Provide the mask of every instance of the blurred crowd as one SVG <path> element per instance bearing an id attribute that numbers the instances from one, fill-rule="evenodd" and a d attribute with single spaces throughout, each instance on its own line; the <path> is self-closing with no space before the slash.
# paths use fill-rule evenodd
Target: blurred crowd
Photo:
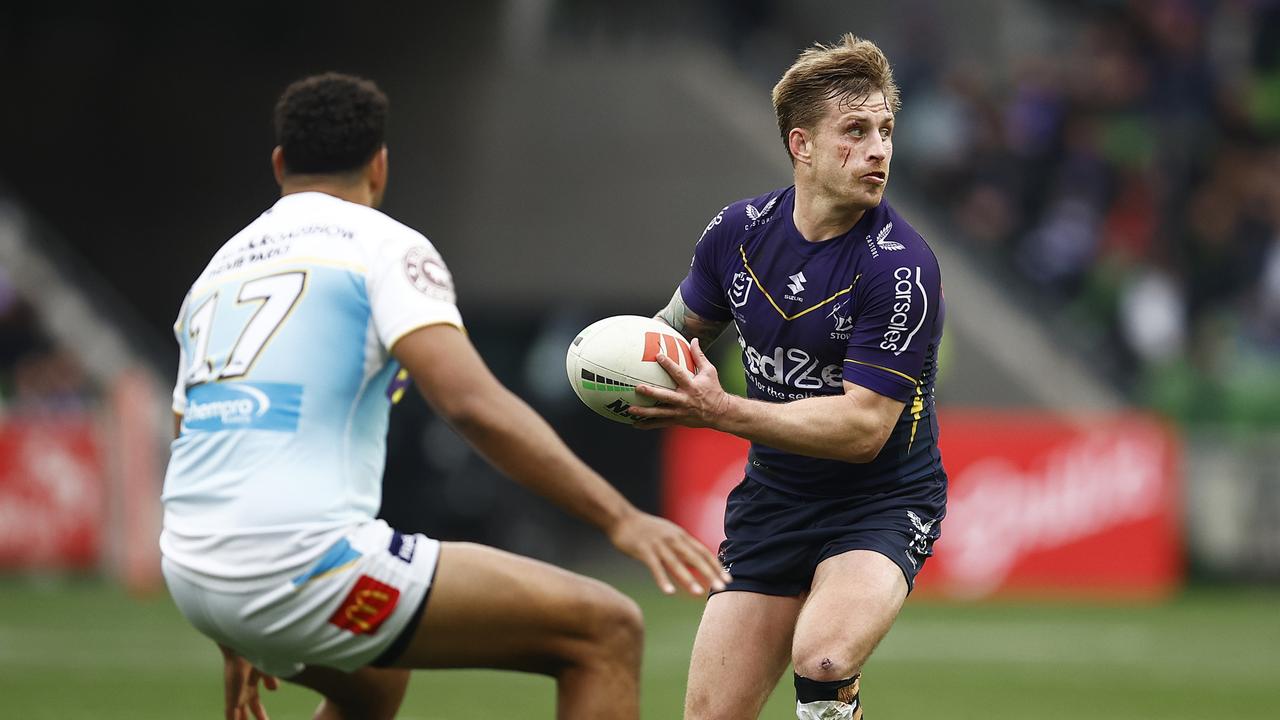
<path id="1" fill-rule="evenodd" d="M 1023 294 L 1040 300 L 1060 336 L 1115 379 L 1133 398 L 1181 420 L 1280 424 L 1280 3 L 1267 0 L 1134 0 L 1038 4 L 1054 18 L 1053 42 L 1040 53 L 1000 68 L 964 63 L 927 63 L 928 48 L 898 64 L 911 121 L 902 123 L 898 166 L 942 215 L 948 233 L 1025 279 Z"/>
<path id="2" fill-rule="evenodd" d="M 43 329 L 31 304 L 18 293 L 9 280 L 5 268 L 0 267 L 0 420 L 11 414 L 45 414 L 84 409 L 91 399 L 90 383 L 80 363 L 70 351 L 50 339 Z"/>

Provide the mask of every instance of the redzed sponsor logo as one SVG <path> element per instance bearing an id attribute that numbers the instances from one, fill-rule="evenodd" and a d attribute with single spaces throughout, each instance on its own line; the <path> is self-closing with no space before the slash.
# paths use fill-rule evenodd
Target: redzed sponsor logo
<path id="1" fill-rule="evenodd" d="M 659 354 L 663 354 L 684 365 L 691 373 L 696 371 L 689 344 L 686 340 L 671 334 L 654 332 L 645 332 L 645 345 L 642 358 L 643 362 L 656 362 Z"/>
<path id="2" fill-rule="evenodd" d="M 398 602 L 399 590 L 376 580 L 366 575 L 362 575 L 334 614 L 329 618 L 329 622 L 340 628 L 356 634 L 368 634 L 374 632 L 388 618 Z"/>

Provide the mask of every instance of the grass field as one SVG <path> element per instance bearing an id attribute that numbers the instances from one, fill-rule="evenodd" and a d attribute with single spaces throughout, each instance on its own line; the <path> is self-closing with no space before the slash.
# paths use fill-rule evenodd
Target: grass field
<path id="1" fill-rule="evenodd" d="M 1270 590 L 1197 590 L 1163 606 L 1012 604 L 958 605 L 912 600 L 864 673 L 863 695 L 871 720 L 934 718 L 998 720 L 1142 720 L 1247 720 L 1280 718 L 1280 589 Z M 0 719 L 220 718 L 220 665 L 215 647 L 186 626 L 165 595 L 139 601 L 106 584 L 84 582 L 39 584 L 0 579 Z M 515 674 L 452 671 L 416 674 L 400 717 L 421 720 L 465 720 L 554 717 L 551 681 Z M 679 719 L 688 654 L 701 605 L 695 600 L 662 597 L 637 579 L 619 583 L 643 604 L 649 626 L 644 679 L 644 718 Z M 288 686 L 267 698 L 273 720 L 308 718 L 317 698 L 307 691 Z M 763 718 L 793 718 L 789 675 L 768 704 Z"/>

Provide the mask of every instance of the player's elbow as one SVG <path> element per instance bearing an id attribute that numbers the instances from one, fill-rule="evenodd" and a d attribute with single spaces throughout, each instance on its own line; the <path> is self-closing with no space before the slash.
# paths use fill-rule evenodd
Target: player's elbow
<path id="1" fill-rule="evenodd" d="M 434 408 L 441 417 L 453 427 L 465 436 L 469 431 L 483 429 L 491 420 L 491 404 L 477 393 L 469 393 L 461 392 L 449 394 L 443 401 L 434 403 Z"/>
<path id="2" fill-rule="evenodd" d="M 878 458 L 885 445 L 892 430 L 892 425 L 884 426 L 878 424 L 871 427 L 860 427 L 850 431 L 844 444 L 844 453 L 840 459 L 846 462 L 857 464 L 869 463 Z"/>
<path id="3" fill-rule="evenodd" d="M 504 430 L 508 425 L 509 418 L 517 414 L 517 409 L 524 404 L 515 395 L 495 381 L 491 384 L 475 388 L 468 392 L 447 393 L 433 406 L 437 413 L 460 434 L 473 442 Z"/>
<path id="4" fill-rule="evenodd" d="M 850 443 L 846 450 L 846 454 L 842 459 L 846 462 L 857 464 L 863 464 L 872 462 L 878 457 L 885 443 L 885 438 L 880 438 L 878 441 L 863 439 Z"/>

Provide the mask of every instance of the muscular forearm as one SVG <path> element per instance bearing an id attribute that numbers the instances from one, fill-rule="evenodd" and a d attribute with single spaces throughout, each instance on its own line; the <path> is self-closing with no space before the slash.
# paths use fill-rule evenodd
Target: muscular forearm
<path id="1" fill-rule="evenodd" d="M 449 418 L 454 427 L 496 468 L 576 516 L 608 532 L 623 517 L 635 509 L 619 492 L 574 455 L 546 422 L 518 397 L 496 383 L 493 389 L 475 396 L 475 400 Z"/>
<path id="2" fill-rule="evenodd" d="M 726 395 L 723 409 L 712 418 L 711 427 L 758 443 L 796 454 L 860 463 L 872 461 L 882 448 L 890 428 L 884 425 L 884 415 L 859 406 L 856 397 L 847 394 L 837 396 L 817 397 L 782 403 L 771 403 Z"/>
<path id="3" fill-rule="evenodd" d="M 669 325 L 690 340 L 697 338 L 704 348 L 711 345 L 722 333 L 729 323 L 708 320 L 699 316 L 687 307 L 678 287 L 667 305 L 654 316 Z"/>

